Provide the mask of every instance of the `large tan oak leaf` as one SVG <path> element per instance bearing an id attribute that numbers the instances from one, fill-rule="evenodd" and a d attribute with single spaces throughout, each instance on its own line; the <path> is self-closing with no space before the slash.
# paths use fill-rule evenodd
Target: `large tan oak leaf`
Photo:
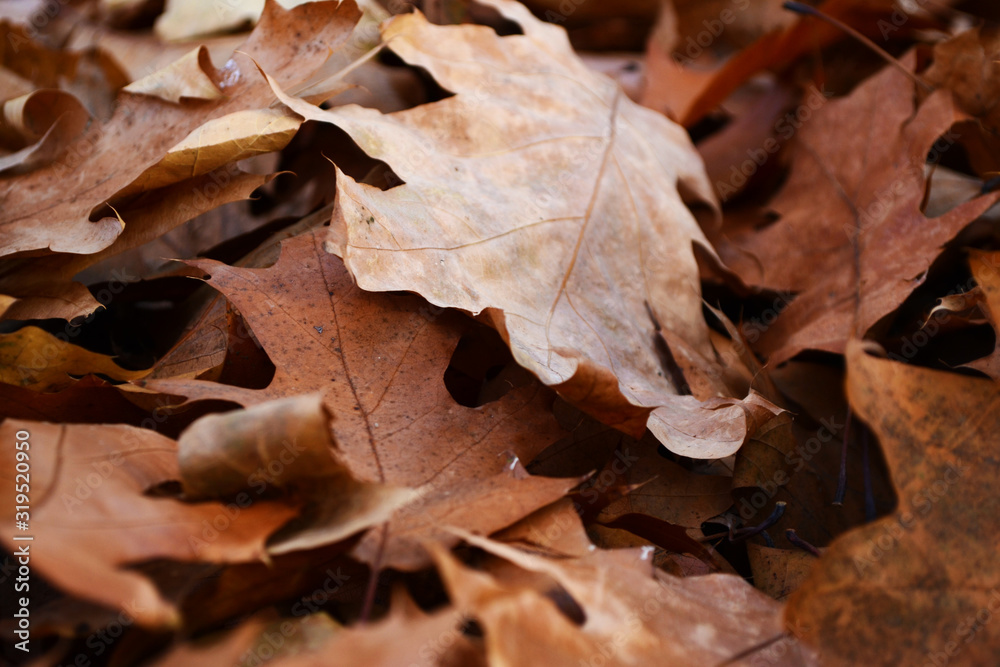
<path id="1" fill-rule="evenodd" d="M 477 408 L 461 407 L 449 393 L 443 375 L 462 334 L 472 322 L 456 312 L 435 312 L 414 295 L 368 293 L 357 288 L 340 259 L 324 251 L 316 232 L 283 241 L 279 262 L 267 269 L 237 268 L 206 259 L 188 262 L 211 274 L 209 283 L 221 291 L 240 311 L 277 368 L 273 379 L 265 389 L 247 389 L 203 380 L 161 379 L 146 382 L 146 388 L 190 398 L 231 400 L 244 406 L 319 391 L 333 416 L 332 428 L 338 456 L 358 479 L 416 489 L 416 498 L 393 516 L 385 529 L 369 532 L 359 543 L 354 554 L 363 561 L 401 569 L 418 569 L 431 563 L 420 542 L 430 539 L 453 545 L 458 539 L 439 527 L 448 524 L 486 533 L 497 531 L 565 495 L 579 480 L 516 475 L 509 470 L 514 456 L 526 463 L 563 434 L 551 412 L 552 394 L 536 382 L 513 389 L 500 399 Z"/>
<path id="2" fill-rule="evenodd" d="M 407 63 L 427 69 L 454 97 L 389 115 L 349 105 L 329 112 L 279 92 L 282 101 L 304 117 L 341 126 L 369 155 L 386 162 L 405 183 L 385 192 L 338 173 L 338 196 L 329 248 L 341 256 L 363 290 L 413 290 L 435 304 L 488 315 L 509 344 L 517 361 L 567 398 L 600 419 L 638 437 L 647 426 L 670 449 L 690 457 L 709 458 L 731 455 L 760 421 L 773 415 L 766 401 L 711 397 L 705 402 L 683 395 L 664 369 L 657 323 L 706 360 L 715 358 L 703 315 L 694 244 L 709 245 L 678 190 L 710 202 L 714 199 L 701 162 L 682 128 L 657 114 L 631 103 L 612 80 L 588 70 L 574 54 L 562 28 L 539 22 L 517 3 L 498 0 L 488 3 L 522 26 L 525 35 L 498 37 L 489 27 L 435 27 L 417 13 L 397 17 L 384 28 L 383 38 Z"/>
<path id="3" fill-rule="evenodd" d="M 809 576 L 789 600 L 786 615 L 791 631 L 818 647 L 828 665 L 994 664 L 1000 651 L 1000 627 L 994 618 L 1000 609 L 1000 537 L 1000 500 L 995 492 L 1000 468 L 997 452 L 1000 441 L 1000 391 L 994 381 L 915 367 L 867 355 L 861 342 L 847 347 L 848 395 L 852 407 L 878 437 L 900 498 L 894 514 L 844 534 L 830 545 Z"/>
<path id="4" fill-rule="evenodd" d="M 150 74 L 119 93 L 113 117 L 106 123 L 95 122 L 54 162 L 33 172 L 0 178 L 0 294 L 20 298 L 5 309 L 7 319 L 71 318 L 94 311 L 100 305 L 84 286 L 71 281 L 76 273 L 106 257 L 140 245 L 217 206 L 246 197 L 269 178 L 242 172 L 233 162 L 285 147 L 303 121 L 283 108 L 272 107 L 274 95 L 254 63 L 287 86 L 299 85 L 322 66 L 333 50 L 344 47 L 361 14 L 354 1 L 340 2 L 318 2 L 287 10 L 270 1 L 260 23 L 235 55 L 219 69 L 213 67 L 205 48 L 193 51 L 172 65 Z M 104 205 L 110 201 L 122 218 Z"/>

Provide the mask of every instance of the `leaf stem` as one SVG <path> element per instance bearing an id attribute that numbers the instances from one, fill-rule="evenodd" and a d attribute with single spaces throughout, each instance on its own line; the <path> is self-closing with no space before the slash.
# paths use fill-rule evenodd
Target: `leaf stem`
<path id="1" fill-rule="evenodd" d="M 782 4 L 783 8 L 799 14 L 816 17 L 836 27 L 865 45 L 889 64 L 895 67 L 917 84 L 929 92 L 933 92 L 934 88 L 914 73 L 910 71 L 895 58 L 863 34 L 839 20 L 830 16 L 811 6 L 800 2 L 787 1 Z"/>

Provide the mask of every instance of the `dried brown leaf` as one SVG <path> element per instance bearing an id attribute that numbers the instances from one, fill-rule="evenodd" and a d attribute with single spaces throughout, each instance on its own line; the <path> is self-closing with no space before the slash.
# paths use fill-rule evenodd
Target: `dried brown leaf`
<path id="1" fill-rule="evenodd" d="M 61 425 L 7 419 L 0 427 L 0 433 L 7 443 L 28 442 L 31 487 L 30 530 L 23 533 L 34 538 L 30 543 L 12 541 L 9 532 L 1 538 L 9 553 L 26 546 L 30 551 L 32 568 L 65 592 L 114 608 L 127 609 L 141 625 L 163 625 L 177 622 L 177 611 L 163 599 L 151 582 L 128 566 L 157 558 L 183 561 L 240 562 L 265 558 L 264 542 L 270 534 L 297 513 L 292 507 L 267 502 L 242 506 L 212 502 L 188 504 L 169 497 L 154 497 L 146 493 L 159 485 L 179 479 L 176 442 L 150 430 L 118 425 Z M 0 484 L 6 497 L 15 498 L 14 487 L 23 481 L 15 478 L 15 456 L 7 456 L 0 465 Z M 5 524 L 13 526 L 15 505 L 9 502 L 3 511 Z"/>
<path id="2" fill-rule="evenodd" d="M 527 664 L 534 656 L 544 656 L 548 664 L 570 665 L 587 664 L 599 654 L 611 665 L 648 664 L 717 664 L 782 635 L 781 607 L 735 576 L 718 574 L 686 579 L 654 573 L 648 549 L 604 551 L 598 549 L 581 558 L 555 560 L 522 552 L 508 545 L 463 532 L 462 539 L 524 569 L 552 576 L 573 598 L 586 616 L 581 625 L 573 622 L 550 601 L 532 589 L 506 588 L 487 575 L 468 570 L 441 550 L 435 549 L 435 559 L 453 601 L 483 624 L 488 658 L 501 664 Z M 792 643 L 782 664 L 809 664 L 797 645 Z"/>
<path id="3" fill-rule="evenodd" d="M 141 378 L 149 371 L 139 370 L 128 370 L 115 363 L 112 357 L 87 350 L 68 341 L 65 335 L 57 336 L 35 326 L 28 326 L 11 333 L 0 333 L 0 383 L 23 387 L 39 392 L 48 392 L 61 390 L 75 383 L 74 375 L 100 374 L 115 380 L 125 381 Z"/>
<path id="4" fill-rule="evenodd" d="M 939 158 L 953 143 L 954 135 L 945 134 L 964 115 L 956 109 L 948 91 L 937 91 L 915 109 L 913 82 L 890 66 L 864 82 L 847 97 L 825 103 L 797 133 L 797 148 L 788 181 L 769 206 L 781 216 L 769 227 L 734 239 L 739 251 L 725 254 L 747 283 L 800 293 L 759 339 L 758 348 L 777 364 L 804 350 L 822 350 L 842 354 L 851 335 L 862 336 L 882 318 L 897 309 L 923 280 L 929 267 L 946 243 L 1000 199 L 1000 194 L 992 193 L 969 200 L 932 219 L 921 211 L 927 181 L 923 168 L 930 150 Z"/>
<path id="5" fill-rule="evenodd" d="M 281 147 L 291 139 L 300 121 L 289 114 L 269 108 L 274 96 L 265 80 L 259 77 L 254 62 L 288 86 L 308 77 L 325 62 L 329 49 L 343 46 L 361 14 L 353 2 L 314 3 L 286 11 L 273 1 L 260 23 L 237 53 L 219 70 L 205 74 L 225 93 L 222 99 L 177 104 L 143 94 L 121 92 L 113 117 L 106 123 L 95 123 L 71 145 L 61 161 L 20 177 L 7 179 L 1 186 L 6 193 L 4 210 L 0 220 L 0 256 L 64 253 L 37 266 L 28 260 L 0 268 L 0 293 L 27 300 L 15 315 L 20 318 L 47 317 L 70 318 L 93 311 L 99 304 L 85 289 L 68 281 L 94 258 L 82 260 L 72 255 L 115 254 L 160 234 L 208 209 L 247 195 L 247 179 L 267 182 L 225 166 L 237 160 Z M 184 180 L 189 181 L 173 196 L 172 206 L 158 211 L 144 207 L 145 219 L 119 218 L 103 205 L 112 200 L 121 207 L 136 195 Z M 177 93 L 179 82 L 165 82 L 177 73 L 168 72 L 162 84 Z M 53 261 L 63 261 L 53 279 Z M 122 234 L 130 228 L 131 238 Z"/>
<path id="6" fill-rule="evenodd" d="M 432 310 L 418 296 L 364 293 L 354 284 L 340 259 L 323 251 L 319 231 L 284 241 L 278 263 L 267 269 L 234 268 L 208 259 L 189 262 L 212 275 L 208 282 L 222 291 L 241 313 L 277 368 L 273 379 L 265 389 L 249 389 L 196 380 L 151 380 L 146 388 L 194 399 L 224 399 L 248 406 L 277 398 L 321 390 L 333 416 L 334 441 L 343 460 L 360 479 L 417 489 L 418 497 L 390 523 L 386 548 L 380 549 L 381 530 L 370 532 L 356 552 L 368 562 L 375 562 L 381 549 L 385 564 L 413 570 L 429 562 L 417 538 L 431 536 L 453 544 L 456 539 L 436 526 L 447 516 L 471 529 L 495 531 L 558 499 L 578 482 L 574 479 L 522 478 L 509 469 L 512 460 L 529 461 L 562 433 L 549 412 L 550 394 L 535 382 L 512 390 L 502 398 L 476 409 L 459 406 L 448 392 L 442 377 L 460 336 L 472 323 L 454 312 Z"/>
<path id="7" fill-rule="evenodd" d="M 402 58 L 431 72 L 441 86 L 457 94 L 436 104 L 387 115 L 351 106 L 327 112 L 276 90 L 284 103 L 306 118 L 332 123 L 345 130 L 370 156 L 386 161 L 406 183 L 385 192 L 338 174 L 338 196 L 330 242 L 364 290 L 415 290 L 433 303 L 487 315 L 509 343 L 516 360 L 569 400 L 638 438 L 647 426 L 672 450 L 692 457 L 711 458 L 729 455 L 777 409 L 763 401 L 716 397 L 703 402 L 682 394 L 662 368 L 658 323 L 710 361 L 714 354 L 701 312 L 700 291 L 692 245 L 707 242 L 677 189 L 711 202 L 712 197 L 700 161 L 681 128 L 630 102 L 613 82 L 587 69 L 572 52 L 562 29 L 538 22 L 518 4 L 501 0 L 489 3 L 521 25 L 526 35 L 501 38 L 485 27 L 435 27 L 417 14 L 398 16 L 385 27 L 383 37 Z M 483 54 L 477 61 L 467 59 L 470 52 Z"/>
<path id="8" fill-rule="evenodd" d="M 318 393 L 280 399 L 255 405 L 248 409 L 201 417 L 182 433 L 178 441 L 178 459 L 185 496 L 193 500 L 233 496 L 251 491 L 257 496 L 269 491 L 294 491 L 296 496 L 308 503 L 301 517 L 271 538 L 267 551 L 277 554 L 334 543 L 387 520 L 394 511 L 411 500 L 417 494 L 410 490 L 357 480 L 340 460 L 331 437 L 330 417 Z"/>
<path id="9" fill-rule="evenodd" d="M 823 652 L 824 664 L 898 665 L 956 659 L 963 664 L 989 663 L 1000 649 L 1000 629 L 976 619 L 986 610 L 993 613 L 1000 603 L 1000 578 L 996 556 L 1000 503 L 995 492 L 997 462 L 995 456 L 1000 394 L 994 381 L 920 368 L 868 355 L 862 342 L 848 347 L 848 394 L 853 408 L 879 438 L 900 496 L 899 508 L 891 515 L 845 534 L 831 544 L 808 578 L 791 598 L 785 615 L 792 629 Z"/>

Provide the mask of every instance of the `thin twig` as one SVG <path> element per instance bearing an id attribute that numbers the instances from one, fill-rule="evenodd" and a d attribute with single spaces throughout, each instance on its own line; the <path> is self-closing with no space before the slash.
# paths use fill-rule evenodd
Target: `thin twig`
<path id="1" fill-rule="evenodd" d="M 821 553 L 819 549 L 807 541 L 798 536 L 795 529 L 787 529 L 785 532 L 786 538 L 791 544 L 817 557 L 821 556 Z"/>
<path id="2" fill-rule="evenodd" d="M 750 527 L 746 527 L 731 531 L 729 535 L 730 542 L 736 542 L 743 541 L 760 533 L 774 525 L 783 515 L 786 505 L 785 501 L 778 501 L 775 506 L 770 516 L 756 526 Z"/>
<path id="3" fill-rule="evenodd" d="M 848 443 L 851 426 L 851 409 L 848 407 L 845 423 L 845 430 L 843 440 L 837 490 L 833 504 L 838 506 L 842 505 L 845 498 L 847 485 L 847 469 Z"/>

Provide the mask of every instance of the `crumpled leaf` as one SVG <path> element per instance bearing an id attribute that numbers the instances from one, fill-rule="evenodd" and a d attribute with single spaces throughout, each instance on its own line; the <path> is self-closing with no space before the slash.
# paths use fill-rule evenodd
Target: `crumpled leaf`
<path id="1" fill-rule="evenodd" d="M 527 463 L 562 434 L 547 408 L 551 395 L 535 383 L 513 389 L 499 400 L 475 409 L 458 406 L 443 383 L 443 373 L 465 327 L 457 313 L 433 313 L 418 296 L 363 293 L 352 281 L 340 259 L 323 251 L 320 231 L 284 241 L 278 263 L 267 269 L 237 268 L 209 260 L 188 261 L 211 275 L 208 281 L 236 305 L 277 368 L 267 388 L 251 389 L 189 379 L 158 379 L 145 382 L 146 389 L 196 399 L 222 399 L 249 406 L 273 399 L 321 390 L 333 418 L 334 441 L 345 463 L 359 479 L 418 489 L 418 499 L 400 511 L 389 527 L 386 545 L 379 548 L 380 530 L 365 536 L 356 552 L 367 562 L 374 562 L 380 549 L 385 567 L 418 568 L 430 562 L 418 540 L 432 535 L 451 544 L 457 540 L 436 526 L 448 515 L 468 528 L 495 531 L 558 499 L 577 483 L 577 479 L 522 478 L 505 469 L 513 458 Z"/>
<path id="2" fill-rule="evenodd" d="M 92 254 L 56 253 L 37 257 L 33 256 L 3 259 L 0 265 L 0 285 L 23 297 L 12 301 L 3 313 L 3 318 L 15 320 L 67 318 L 85 314 L 104 304 L 86 286 L 71 279 L 82 270 L 128 249 L 135 248 L 213 208 L 249 197 L 254 190 L 270 181 L 272 176 L 249 173 L 227 166 L 201 176 L 141 194 L 117 212 L 129 221 L 115 241 L 111 246 Z M 116 288 L 139 277 L 126 269 L 111 272 L 110 280 Z M 204 193 L 218 193 L 210 197 Z"/>
<path id="3" fill-rule="evenodd" d="M 591 550 L 592 545 L 583 529 L 580 517 L 574 509 L 574 502 L 567 497 L 540 509 L 513 525 L 493 535 L 493 539 L 521 547 L 547 551 L 555 556 L 583 556 Z"/>
<path id="4" fill-rule="evenodd" d="M 655 573 L 646 549 L 596 550 L 581 558 L 551 559 L 528 553 L 489 539 L 461 532 L 464 541 L 529 571 L 548 575 L 562 586 L 584 612 L 583 623 L 574 623 L 537 591 L 518 586 L 508 588 L 488 575 L 468 570 L 443 550 L 435 549 L 435 561 L 454 602 L 476 618 L 484 629 L 487 654 L 492 664 L 529 664 L 542 654 L 549 665 L 586 665 L 595 655 L 603 655 L 609 665 L 660 664 L 719 664 L 759 645 L 782 637 L 781 606 L 735 576 L 718 574 L 686 579 Z M 780 664 L 811 664 L 793 641 Z"/>
<path id="5" fill-rule="evenodd" d="M 212 502 L 189 504 L 168 497 L 154 497 L 146 493 L 159 485 L 179 479 L 176 442 L 151 430 L 121 425 L 52 424 L 8 419 L 0 425 L 0 433 L 6 442 L 25 441 L 16 434 L 28 431 L 31 490 L 29 529 L 22 534 L 34 536 L 33 542 L 14 542 L 9 531 L 0 538 L 9 553 L 29 543 L 32 568 L 65 592 L 114 608 L 127 608 L 139 624 L 155 626 L 177 622 L 177 612 L 143 575 L 129 570 L 128 566 L 157 558 L 184 561 L 243 562 L 265 557 L 264 542 L 270 534 L 298 512 L 290 506 L 264 502 L 242 506 Z M 7 456 L 0 464 L 0 485 L 6 498 L 15 498 L 15 456 Z M 13 526 L 15 506 L 9 501 L 2 511 L 5 525 Z"/>
<path id="6" fill-rule="evenodd" d="M 129 84 L 122 90 L 131 93 L 155 96 L 170 102 L 179 103 L 184 99 L 216 100 L 222 97 L 222 92 L 212 77 L 214 73 L 208 48 L 203 45 L 190 51 L 173 62 L 151 74 Z"/>
<path id="7" fill-rule="evenodd" d="M 197 0 L 168 0 L 164 13 L 159 16 L 155 25 L 155 32 L 161 38 L 168 41 L 180 41 L 232 31 L 257 22 L 266 4 L 265 0 L 228 0 L 218 3 L 208 3 Z M 311 0 L 281 0 L 281 5 L 288 9 L 303 4 Z"/>
<path id="8" fill-rule="evenodd" d="M 653 563 L 670 571 L 681 562 L 698 561 L 701 570 L 733 572 L 732 567 L 718 554 L 697 540 L 702 537 L 700 523 L 726 510 L 734 501 L 730 492 L 732 467 L 731 459 L 704 464 L 698 472 L 688 470 L 664 457 L 664 453 L 650 433 L 637 441 L 570 408 L 577 416 L 568 416 L 575 427 L 570 435 L 549 447 L 530 467 L 534 474 L 587 474 L 587 480 L 571 496 L 576 509 L 587 524 L 587 536 L 598 546 L 609 549 L 647 546 L 654 550 Z M 553 526 L 543 526 L 530 533 L 528 544 L 544 544 L 551 528 L 559 539 L 566 532 L 565 521 L 552 519 Z"/>
<path id="9" fill-rule="evenodd" d="M 5 417 L 37 421 L 83 423 L 126 423 L 138 426 L 146 416 L 111 384 L 92 374 L 55 393 L 39 393 L 33 390 L 5 383 L 0 384 L 0 405 L 4 405 L 3 412 Z"/>
<path id="10" fill-rule="evenodd" d="M 846 533 L 833 542 L 797 592 L 791 598 L 785 615 L 792 629 L 821 650 L 826 665 L 869 665 L 922 664 L 929 660 L 955 660 L 955 664 L 988 664 L 1000 650 L 1000 629 L 979 619 L 984 609 L 995 613 L 1000 595 L 1000 572 L 996 555 L 1000 505 L 996 492 L 996 460 L 1000 391 L 993 381 L 915 367 L 865 354 L 865 344 L 856 341 L 847 349 L 848 393 L 853 408 L 878 437 L 900 496 L 899 506 L 892 515 Z"/>
<path id="11" fill-rule="evenodd" d="M 575 478 L 549 478 L 508 470 L 494 471 L 496 467 L 482 454 L 481 470 L 465 479 L 453 479 L 446 483 L 438 482 L 436 474 L 423 479 L 414 501 L 397 512 L 381 533 L 377 531 L 368 532 L 352 552 L 353 556 L 366 563 L 408 571 L 418 570 L 430 564 L 430 557 L 426 547 L 429 542 L 450 546 L 456 545 L 459 540 L 442 526 L 458 525 L 489 534 L 506 527 L 563 497 L 582 480 Z"/>
<path id="12" fill-rule="evenodd" d="M 988 24 L 966 30 L 949 39 L 935 44 L 932 63 L 922 75 L 933 86 L 951 90 L 959 107 L 974 118 L 975 122 L 969 123 L 960 141 L 973 172 L 987 180 L 993 176 L 1000 165 L 996 157 L 1000 144 L 1000 89 L 997 85 L 997 75 L 1000 70 L 1000 30 Z"/>
<path id="13" fill-rule="evenodd" d="M 58 391 L 75 383 L 71 375 L 101 374 L 115 380 L 125 381 L 137 379 L 146 375 L 148 371 L 138 370 L 128 370 L 115 363 L 112 357 L 87 350 L 66 340 L 67 336 L 58 337 L 34 326 L 28 326 L 11 333 L 0 333 L 0 383 L 19 386 L 40 392 Z"/>
<path id="14" fill-rule="evenodd" d="M 268 655 L 267 664 L 277 667 L 322 667 L 330 664 L 331 656 L 336 656 L 338 664 L 392 667 L 398 665 L 428 667 L 443 664 L 444 655 L 468 644 L 458 628 L 463 618 L 455 608 L 446 608 L 426 615 L 400 590 L 393 597 L 390 614 L 377 623 L 357 628 L 345 628 L 322 612 L 292 619 L 276 619 L 268 623 L 262 618 L 251 619 L 226 635 L 204 646 L 180 644 L 151 667 L 186 667 L 193 664 L 238 664 L 244 656 Z M 439 646 L 444 636 L 448 639 L 448 646 L 437 650 L 424 650 L 415 655 L 413 647 Z M 274 637 L 281 637 L 281 644 L 274 648 Z M 465 665 L 478 663 L 461 662 Z"/>
<path id="15" fill-rule="evenodd" d="M 960 295 L 962 307 L 967 307 L 971 303 L 976 303 L 985 311 L 995 332 L 1000 331 L 1000 252 L 970 252 L 969 261 L 970 268 L 981 292 L 981 300 L 969 298 L 965 295 Z M 996 380 L 1000 380 L 1000 335 L 991 355 L 970 362 L 966 365 L 982 372 Z"/>
<path id="16" fill-rule="evenodd" d="M 246 342 L 237 335 L 241 321 L 237 312 L 218 294 L 201 311 L 198 317 L 173 347 L 156 362 L 150 373 L 150 377 L 188 377 L 218 381 L 222 374 L 225 362 L 230 353 L 230 348 L 234 348 L 234 354 L 239 354 L 237 347 Z"/>
<path id="17" fill-rule="evenodd" d="M 0 254 L 7 256 L 23 253 L 85 255 L 107 250 L 113 254 L 134 246 L 120 238 L 126 225 L 145 228 L 134 233 L 160 235 L 206 209 L 247 195 L 242 189 L 250 176 L 226 164 L 281 147 L 290 140 L 299 121 L 269 108 L 274 96 L 265 80 L 258 76 L 254 62 L 285 85 L 292 85 L 309 76 L 326 61 L 330 49 L 342 48 L 361 14 L 353 2 L 312 3 L 287 12 L 272 1 L 257 28 L 230 61 L 209 76 L 224 93 L 223 99 L 176 104 L 142 94 L 122 93 L 110 122 L 94 125 L 69 146 L 61 161 L 6 182 L 7 197 L 0 221 Z M 43 296 L 36 313 L 29 304 L 17 313 L 18 318 L 49 317 L 70 318 L 92 312 L 99 303 L 60 272 L 56 281 L 50 278 L 53 266 L 26 261 L 0 268 L 0 293 L 18 297 Z M 154 214 L 142 225 L 127 216 L 121 221 L 101 207 L 112 199 L 120 207 L 149 189 L 211 176 L 211 181 L 186 183 L 165 217 L 169 226 Z M 72 175 L 73 187 L 67 187 L 67 173 Z"/>
<path id="18" fill-rule="evenodd" d="M 170 44 L 154 38 L 147 33 L 110 29 L 106 26 L 88 26 L 77 24 L 66 47 L 74 51 L 84 51 L 99 47 L 102 52 L 108 55 L 122 71 L 128 83 L 135 82 L 168 66 L 192 50 L 191 43 Z M 226 62 L 246 39 L 246 34 L 230 34 L 217 37 L 198 40 L 200 45 L 208 49 L 212 62 Z M 212 70 L 205 68 L 206 73 Z"/>
<path id="19" fill-rule="evenodd" d="M 983 26 L 961 32 L 956 36 L 935 45 L 933 62 L 923 75 L 928 82 L 937 87 L 946 87 L 954 93 L 957 103 L 970 114 L 981 119 L 992 128 L 1000 128 L 1000 85 L 997 80 L 1000 73 L 1000 34 L 995 26 Z"/>
<path id="20" fill-rule="evenodd" d="M 597 520 L 603 523 L 612 523 L 616 518 L 632 513 L 645 514 L 691 530 L 691 535 L 701 537 L 700 525 L 705 521 L 725 511 L 734 502 L 730 491 L 731 477 L 695 474 L 664 458 L 651 448 L 647 447 L 637 451 L 625 448 L 616 453 L 616 457 L 606 469 L 619 474 L 616 483 L 639 486 L 601 510 Z"/>
<path id="21" fill-rule="evenodd" d="M 0 121 L 0 146 L 18 149 L 0 158 L 0 172 L 17 167 L 23 170 L 35 167 L 55 157 L 65 148 L 67 143 L 83 132 L 90 118 L 90 114 L 77 98 L 65 91 L 44 89 L 4 101 Z"/>
<path id="22" fill-rule="evenodd" d="M 406 184 L 383 192 L 338 173 L 338 196 L 329 243 L 364 290 L 414 290 L 435 304 L 487 315 L 508 342 L 517 361 L 572 402 L 638 438 L 647 426 L 668 448 L 688 456 L 707 458 L 731 455 L 754 429 L 778 411 L 765 401 L 684 397 L 662 368 L 657 332 L 660 325 L 710 361 L 715 357 L 701 311 L 697 266 L 691 244 L 709 246 L 678 192 L 678 187 L 704 200 L 713 200 L 701 163 L 681 128 L 630 102 L 613 82 L 589 70 L 574 56 L 562 29 L 538 22 L 518 4 L 499 0 L 488 3 L 521 25 L 526 35 L 501 38 L 482 27 L 436 27 L 415 13 L 396 17 L 384 29 L 383 38 L 405 61 L 430 71 L 441 86 L 457 94 L 438 103 L 387 115 L 351 106 L 327 112 L 277 91 L 283 102 L 305 118 L 332 123 L 345 130 L 368 154 L 389 164 Z"/>
<path id="23" fill-rule="evenodd" d="M 920 212 L 926 185 L 924 163 L 932 147 L 938 157 L 953 144 L 946 131 L 965 116 L 954 107 L 949 91 L 936 91 L 915 109 L 912 81 L 891 66 L 862 83 L 846 98 L 827 102 L 797 133 L 798 146 L 787 183 L 769 206 L 780 215 L 778 220 L 760 231 L 734 237 L 734 248 L 722 254 L 747 283 L 799 294 L 760 337 L 757 347 L 774 365 L 810 348 L 842 354 L 851 335 L 861 336 L 904 301 L 920 283 L 944 244 L 1000 199 L 998 192 L 977 197 L 931 219 Z"/>
<path id="24" fill-rule="evenodd" d="M 4 19 L 0 20 L 0 31 L 5 47 L 0 54 L 0 65 L 5 71 L 19 77 L 18 89 L 25 80 L 31 83 L 31 89 L 20 94 L 40 89 L 59 89 L 73 95 L 100 118 L 108 118 L 107 107 L 116 90 L 121 84 L 121 71 L 98 50 L 74 53 L 51 47 L 53 37 L 58 43 L 62 38 L 46 29 L 48 40 L 33 23 L 44 19 L 47 29 L 53 29 L 55 33 L 71 26 L 72 22 L 60 20 L 66 15 L 60 11 L 54 16 L 49 15 L 52 7 L 45 7 L 29 16 L 29 20 L 21 22 L 12 19 L 7 2 L 3 10 Z M 1 96 L 7 100 L 18 95 L 17 91 L 6 89 L 7 93 Z"/>
<path id="25" fill-rule="evenodd" d="M 276 554 L 334 543 L 388 519 L 391 513 L 412 499 L 417 494 L 411 490 L 356 480 L 340 460 L 331 437 L 328 413 L 319 394 L 308 394 L 258 404 L 248 409 L 202 417 L 182 433 L 178 441 L 178 459 L 185 497 L 194 500 L 231 496 L 251 489 L 259 495 L 269 489 L 294 490 L 298 498 L 309 502 L 302 517 L 284 529 L 270 541 L 268 552 Z"/>

